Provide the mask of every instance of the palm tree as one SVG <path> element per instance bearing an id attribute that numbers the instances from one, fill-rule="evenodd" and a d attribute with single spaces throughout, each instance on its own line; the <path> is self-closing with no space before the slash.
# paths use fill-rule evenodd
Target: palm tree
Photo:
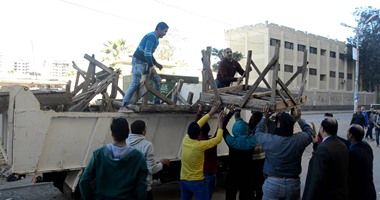
<path id="1" fill-rule="evenodd" d="M 109 62 L 111 67 L 115 67 L 115 62 L 120 60 L 123 56 L 124 55 L 132 53 L 132 49 L 131 46 L 127 46 L 126 44 L 126 40 L 124 39 L 117 39 L 116 41 L 112 41 L 110 40 L 105 43 L 104 42 L 105 49 L 101 51 L 106 54 L 105 58 L 104 56 L 102 60 L 103 61 Z"/>

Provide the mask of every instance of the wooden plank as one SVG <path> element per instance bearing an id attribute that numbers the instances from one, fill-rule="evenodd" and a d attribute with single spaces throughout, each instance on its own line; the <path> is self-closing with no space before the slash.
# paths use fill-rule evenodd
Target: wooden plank
<path id="1" fill-rule="evenodd" d="M 171 101 L 171 100 L 161 93 L 148 84 L 145 84 L 146 89 L 154 95 L 156 96 L 169 105 L 175 105 L 174 102 Z"/>
<path id="2" fill-rule="evenodd" d="M 188 94 L 187 101 L 189 104 L 192 104 L 193 100 L 194 93 L 193 92 L 189 92 Z"/>
<path id="3" fill-rule="evenodd" d="M 210 59 L 211 51 L 211 47 L 207 47 L 207 51 L 203 50 L 202 49 L 202 54 L 203 68 L 206 72 L 206 80 L 208 81 L 212 91 L 213 91 L 214 95 L 215 95 L 215 99 L 216 101 L 220 101 L 221 100 L 218 93 L 216 84 L 214 80 L 210 66 Z"/>
<path id="4" fill-rule="evenodd" d="M 219 94 L 227 92 L 236 91 L 240 91 L 244 89 L 244 85 L 235 85 L 237 86 L 232 86 L 228 87 L 220 88 L 217 90 Z"/>
<path id="5" fill-rule="evenodd" d="M 93 63 L 97 66 L 106 71 L 110 74 L 111 74 L 115 71 L 112 70 L 107 66 L 100 62 L 94 58 L 90 56 L 87 54 L 85 54 L 84 57 L 86 59 L 89 61 L 91 62 L 89 63 Z"/>
<path id="6" fill-rule="evenodd" d="M 257 66 L 256 65 L 253 61 L 254 60 L 251 60 L 251 64 L 259 76 L 261 75 L 261 73 Z M 269 84 L 265 78 L 264 76 L 263 81 L 264 83 L 268 89 L 272 89 L 271 88 Z"/>
<path id="7" fill-rule="evenodd" d="M 95 74 L 95 65 L 91 62 L 90 61 L 86 75 L 86 76 L 82 89 L 82 93 L 87 92 L 87 91 L 91 85 L 92 85 Z"/>
<path id="8" fill-rule="evenodd" d="M 269 71 L 272 67 L 277 61 L 279 57 L 279 46 L 277 43 L 275 50 L 274 56 L 273 57 L 270 61 L 266 67 L 263 71 L 262 73 L 255 82 L 250 88 L 243 100 L 241 102 L 239 106 L 240 107 L 242 108 L 246 104 L 248 100 L 265 76 Z"/>
<path id="9" fill-rule="evenodd" d="M 271 104 L 275 106 L 276 105 L 276 95 L 277 97 L 276 93 L 277 87 L 278 71 L 280 66 L 279 67 L 278 58 L 277 61 L 275 65 L 273 65 L 272 76 L 272 87 L 271 100 Z M 274 106 L 273 110 L 277 110 L 276 109 Z"/>
<path id="10" fill-rule="evenodd" d="M 136 91 L 132 96 L 130 101 L 130 105 L 133 104 L 134 104 L 149 91 L 147 89 L 145 86 L 144 82 L 140 82 L 140 83 L 137 90 Z"/>
<path id="11" fill-rule="evenodd" d="M 192 106 L 190 105 L 166 105 L 162 104 L 160 105 L 140 106 L 140 112 L 167 112 L 174 113 L 172 112 L 190 113 L 196 113 L 197 109 L 198 108 L 192 108 Z"/>
<path id="12" fill-rule="evenodd" d="M 293 95 L 288 89 L 282 81 L 283 80 L 279 79 L 277 81 L 280 86 L 284 92 L 285 92 L 292 102 L 293 104 L 297 104 L 297 103 L 294 97 L 293 96 Z"/>
<path id="13" fill-rule="evenodd" d="M 258 110 L 259 110 L 264 106 L 266 105 L 272 108 L 275 107 L 271 104 L 270 100 L 265 100 L 253 98 L 251 98 L 246 102 L 245 107 L 239 107 L 243 109 Z M 306 101 L 307 97 L 302 97 L 300 103 L 301 104 L 293 104 L 291 100 L 281 101 L 277 102 L 275 106 L 277 111 L 288 110 L 293 107 L 304 104 Z M 241 104 L 242 98 L 243 97 L 238 97 L 231 95 L 221 95 L 222 102 L 222 106 L 233 105 L 239 106 Z M 201 93 L 200 101 L 205 102 L 213 102 L 214 97 L 213 94 L 209 93 Z M 298 101 L 298 98 L 295 99 Z"/>
<path id="14" fill-rule="evenodd" d="M 302 67 L 302 76 L 300 90 L 298 96 L 299 100 L 302 97 L 306 82 L 307 68 L 306 69 L 307 65 L 307 50 L 304 50 L 303 64 Z"/>
<path id="15" fill-rule="evenodd" d="M 280 91 L 276 89 L 276 91 L 277 95 L 281 97 L 282 100 L 288 108 L 289 104 L 285 101 L 287 100 Z"/>
<path id="16" fill-rule="evenodd" d="M 73 67 L 73 68 L 77 70 L 77 74 L 78 72 L 85 80 L 86 76 L 87 73 L 78 67 L 74 61 L 72 61 Z"/>
<path id="17" fill-rule="evenodd" d="M 249 50 L 248 52 L 246 65 L 245 72 L 245 79 L 244 90 L 247 90 L 248 89 L 248 85 L 250 70 L 249 72 L 250 65 L 252 58 L 252 50 Z"/>
<path id="18" fill-rule="evenodd" d="M 298 66 L 297 69 L 296 73 L 292 75 L 292 76 L 285 84 L 286 88 L 287 87 L 289 86 L 291 82 L 293 82 L 296 77 L 302 72 L 302 67 L 298 69 Z"/>
<path id="19" fill-rule="evenodd" d="M 175 105 L 177 102 L 177 97 L 179 96 L 177 96 L 182 88 L 183 82 L 183 81 L 181 78 L 173 88 L 173 93 L 171 99 L 171 100 Z"/>
<path id="20" fill-rule="evenodd" d="M 190 105 L 184 97 L 181 97 L 183 96 L 179 93 L 177 93 L 177 95 L 176 95 L 178 100 L 184 105 Z"/>

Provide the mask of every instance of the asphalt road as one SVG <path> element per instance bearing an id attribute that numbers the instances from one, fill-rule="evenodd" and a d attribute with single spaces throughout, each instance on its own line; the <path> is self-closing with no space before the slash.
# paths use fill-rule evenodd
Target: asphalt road
<path id="1" fill-rule="evenodd" d="M 26 177 L 25 179 L 13 182 L 6 182 L 5 179 L 0 179 L 0 200 L 18 200 L 22 199 L 31 200 L 63 200 L 65 199 L 61 193 L 50 183 L 31 184 L 30 181 L 31 177 Z M 169 200 L 180 199 L 180 191 L 178 181 L 164 184 L 154 183 L 153 190 L 155 200 Z M 377 199 L 380 199 L 380 173 L 376 173 L 376 169 L 380 169 L 380 148 L 376 147 L 375 141 L 368 141 L 372 148 L 374 153 L 374 182 L 378 197 Z M 334 112 L 334 117 L 338 120 L 339 126 L 338 135 L 346 139 L 346 132 L 348 128 L 352 113 L 339 111 Z M 301 175 L 301 191 L 303 191 L 309 161 L 311 157 L 312 149 L 311 145 L 309 145 L 303 154 L 302 165 L 303 169 Z M 313 122 L 317 125 L 317 129 L 319 129 L 319 125 L 323 117 L 324 112 L 303 112 L 303 118 L 308 122 Z M 213 197 L 213 200 L 217 200 L 224 199 L 224 189 L 221 187 L 217 187 L 216 191 Z"/>

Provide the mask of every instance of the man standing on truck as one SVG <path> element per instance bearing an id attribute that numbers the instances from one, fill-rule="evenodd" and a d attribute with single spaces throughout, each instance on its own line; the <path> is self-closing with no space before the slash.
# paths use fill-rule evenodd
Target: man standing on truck
<path id="1" fill-rule="evenodd" d="M 220 112 L 218 119 L 218 127 L 217 134 L 215 137 L 208 140 L 199 140 L 200 131 L 204 124 L 216 113 L 220 106 L 220 102 L 214 102 L 214 103 L 209 113 L 204 116 L 196 122 L 192 122 L 188 127 L 187 133 L 184 138 L 182 144 L 181 169 L 180 176 L 181 200 L 191 200 L 194 195 L 197 200 L 207 200 L 208 196 L 207 189 L 205 184 L 203 171 L 204 163 L 204 152 L 220 143 L 223 135 L 223 130 L 224 112 Z"/>
<path id="2" fill-rule="evenodd" d="M 229 87 L 230 86 L 232 82 L 241 82 L 245 76 L 246 73 L 239 63 L 233 58 L 233 54 L 231 48 L 227 48 L 225 49 L 224 50 L 224 58 L 220 63 L 218 69 L 217 76 L 215 82 L 217 86 L 217 88 Z M 237 72 L 242 76 L 238 78 L 234 77 L 236 73 Z M 251 67 L 249 67 L 249 71 L 252 71 Z"/>
<path id="3" fill-rule="evenodd" d="M 132 132 L 127 139 L 127 145 L 128 145 L 133 148 L 138 150 L 144 155 L 147 165 L 149 173 L 148 172 L 147 181 L 148 186 L 147 189 L 147 199 L 145 200 L 153 200 L 152 188 L 153 178 L 153 174 L 154 174 L 162 170 L 164 166 L 169 166 L 170 162 L 170 160 L 166 159 L 162 159 L 162 160 L 158 162 L 155 160 L 153 144 L 145 139 L 145 136 L 147 132 L 147 128 L 144 121 L 140 120 L 135 120 L 131 125 L 131 132 Z"/>
<path id="4" fill-rule="evenodd" d="M 80 190 L 83 200 L 89 200 L 112 199 L 124 199 L 145 200 L 146 198 L 147 186 L 147 176 L 148 172 L 145 160 L 142 154 L 137 150 L 127 146 L 126 141 L 129 134 L 129 126 L 127 120 L 123 118 L 114 118 L 110 127 L 114 144 L 107 144 L 95 150 L 91 159 L 86 167 L 79 183 Z"/>
<path id="5" fill-rule="evenodd" d="M 138 48 L 136 50 L 133 55 L 132 64 L 132 80 L 122 102 L 122 106 L 119 111 L 126 112 L 131 111 L 127 107 L 130 102 L 131 98 L 138 88 L 142 76 L 149 73 L 154 64 L 160 71 L 164 67 L 156 61 L 153 55 L 156 49 L 159 44 L 159 38 L 163 38 L 166 34 L 168 30 L 168 26 L 165 22 L 161 22 L 156 25 L 155 31 L 149 33 L 144 36 L 139 44 Z M 153 74 L 151 77 L 154 86 L 157 91 L 160 91 L 161 85 L 161 77 L 157 74 L 156 69 L 152 68 Z M 154 104 L 160 104 L 160 99 L 155 96 L 154 99 Z"/>

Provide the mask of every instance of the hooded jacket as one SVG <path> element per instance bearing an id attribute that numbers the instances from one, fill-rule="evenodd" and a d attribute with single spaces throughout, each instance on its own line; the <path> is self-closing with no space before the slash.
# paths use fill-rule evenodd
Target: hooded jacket
<path id="1" fill-rule="evenodd" d="M 153 182 L 153 177 L 152 175 L 162 170 L 164 168 L 163 167 L 162 163 L 155 160 L 154 152 L 154 148 L 152 143 L 146 140 L 144 135 L 131 133 L 126 140 L 127 144 L 133 148 L 141 152 L 143 155 L 146 161 L 147 166 L 149 173 L 147 177 L 147 185 L 148 183 L 147 191 L 152 190 L 151 186 Z"/>
<path id="2" fill-rule="evenodd" d="M 112 144 L 108 144 L 95 150 L 92 157 L 84 171 L 79 184 L 79 185 L 83 200 L 95 200 L 109 198 L 119 199 L 142 200 L 146 198 L 146 190 L 147 186 L 146 181 L 146 177 L 148 173 L 145 161 L 141 153 L 127 146 L 119 147 Z"/>

